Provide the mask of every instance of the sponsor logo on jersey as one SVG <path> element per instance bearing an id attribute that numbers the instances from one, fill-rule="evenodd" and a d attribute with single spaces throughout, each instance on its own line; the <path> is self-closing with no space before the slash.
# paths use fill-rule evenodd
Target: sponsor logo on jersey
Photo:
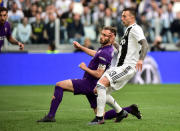
<path id="1" fill-rule="evenodd" d="M 106 59 L 105 58 L 100 56 L 99 59 L 104 60 L 102 61 L 106 61 Z"/>

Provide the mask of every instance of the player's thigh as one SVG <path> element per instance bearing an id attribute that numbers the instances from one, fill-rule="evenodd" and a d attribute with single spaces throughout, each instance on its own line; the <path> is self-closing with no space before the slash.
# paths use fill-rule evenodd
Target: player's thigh
<path id="1" fill-rule="evenodd" d="M 113 82 L 117 84 L 114 84 L 114 88 L 115 89 L 117 90 L 123 88 L 121 87 L 125 87 L 123 86 L 128 83 L 128 82 L 135 74 L 136 73 L 135 70 L 128 66 L 124 68 L 122 68 L 124 69 L 119 71 L 121 72 L 117 72 L 119 73 L 115 76 L 114 80 L 115 81 Z"/>
<path id="2" fill-rule="evenodd" d="M 102 76 L 98 82 L 99 82 L 107 87 L 109 87 L 112 80 L 111 77 L 116 74 L 116 70 L 115 72 L 116 68 L 114 67 L 109 68 L 111 69 L 106 70 L 104 74 Z"/>
<path id="3" fill-rule="evenodd" d="M 102 76 L 104 77 L 101 77 L 99 81 L 97 82 L 102 84 L 106 87 L 109 87 L 110 86 L 110 82 L 108 78 L 106 76 Z"/>
<path id="4" fill-rule="evenodd" d="M 73 86 L 74 90 L 74 95 L 84 94 L 84 95 L 88 94 L 93 93 L 93 89 L 95 88 L 96 84 L 96 82 L 89 81 L 88 79 L 72 79 Z"/>
<path id="5" fill-rule="evenodd" d="M 102 76 L 98 82 L 105 83 L 103 82 L 107 81 L 111 83 L 112 79 L 113 76 L 117 74 L 117 70 L 116 72 L 117 68 L 113 67 L 109 69 L 105 71 L 105 72 Z"/>
<path id="6" fill-rule="evenodd" d="M 72 91 L 73 93 L 74 90 L 72 82 L 72 80 L 68 79 L 70 80 L 66 80 L 62 81 L 56 83 L 56 85 L 61 87 L 65 90 L 68 91 Z"/>

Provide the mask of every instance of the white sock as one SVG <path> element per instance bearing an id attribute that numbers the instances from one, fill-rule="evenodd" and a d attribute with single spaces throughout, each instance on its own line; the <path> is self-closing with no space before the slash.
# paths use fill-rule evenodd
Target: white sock
<path id="1" fill-rule="evenodd" d="M 101 117 L 103 117 L 105 105 L 106 103 L 106 87 L 103 85 L 99 83 L 97 85 L 97 95 L 98 93 L 97 102 L 97 112 L 96 116 Z"/>
<path id="2" fill-rule="evenodd" d="M 107 94 L 106 97 L 106 103 L 114 109 L 115 109 L 116 113 L 119 113 L 122 109 L 112 96 L 109 94 Z"/>

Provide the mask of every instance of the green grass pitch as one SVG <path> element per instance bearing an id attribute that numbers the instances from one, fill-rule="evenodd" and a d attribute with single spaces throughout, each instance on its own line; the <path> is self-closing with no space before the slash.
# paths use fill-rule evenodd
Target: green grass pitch
<path id="1" fill-rule="evenodd" d="M 64 94 L 63 100 L 56 114 L 56 123 L 36 123 L 36 120 L 40 119 L 48 112 L 51 99 L 54 90 L 54 86 L 0 86 L 0 131 L 180 131 L 180 85 L 136 85 L 128 84 L 122 89 L 112 94 L 119 104 L 123 107 L 135 103 L 138 105 L 143 115 L 142 120 L 139 120 L 134 117 L 130 115 L 120 123 L 114 123 L 113 120 L 107 120 L 105 124 L 103 125 L 88 126 L 87 123 L 93 119 L 94 115 L 86 99 L 86 97 L 81 95 L 75 96 L 72 93 L 66 92 Z M 106 110 L 110 109 L 107 105 Z"/>

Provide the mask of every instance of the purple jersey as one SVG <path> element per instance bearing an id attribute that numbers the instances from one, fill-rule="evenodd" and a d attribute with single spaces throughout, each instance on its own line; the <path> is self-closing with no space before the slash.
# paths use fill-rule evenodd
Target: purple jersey
<path id="1" fill-rule="evenodd" d="M 96 78 L 86 72 L 85 73 L 83 79 L 72 79 L 73 86 L 75 95 L 82 94 L 86 95 L 87 98 L 92 108 L 96 108 L 97 104 L 96 100 L 96 96 L 93 91 L 97 83 L 98 79 L 99 78 Z M 103 64 L 106 65 L 106 69 L 108 68 L 111 62 L 113 51 L 113 46 L 111 45 L 110 45 L 100 48 L 99 49 L 93 58 L 90 62 L 88 66 L 89 68 L 93 70 L 97 70 L 99 64 Z"/>
<path id="2" fill-rule="evenodd" d="M 7 21 L 3 24 L 5 25 L 0 25 L 0 50 L 1 52 L 1 48 L 4 43 L 4 40 L 5 38 L 10 36 L 11 34 L 10 25 Z"/>
<path id="3" fill-rule="evenodd" d="M 106 46 L 99 48 L 97 52 L 93 58 L 90 62 L 88 66 L 88 68 L 90 68 L 92 70 L 97 70 L 97 69 L 100 63 L 101 64 L 106 65 L 106 69 L 109 67 L 112 59 L 113 48 L 112 45 L 107 45 L 109 46 Z M 84 78 L 92 81 L 96 83 L 98 79 L 94 77 L 86 72 L 85 73 L 83 77 L 84 80 Z"/>

